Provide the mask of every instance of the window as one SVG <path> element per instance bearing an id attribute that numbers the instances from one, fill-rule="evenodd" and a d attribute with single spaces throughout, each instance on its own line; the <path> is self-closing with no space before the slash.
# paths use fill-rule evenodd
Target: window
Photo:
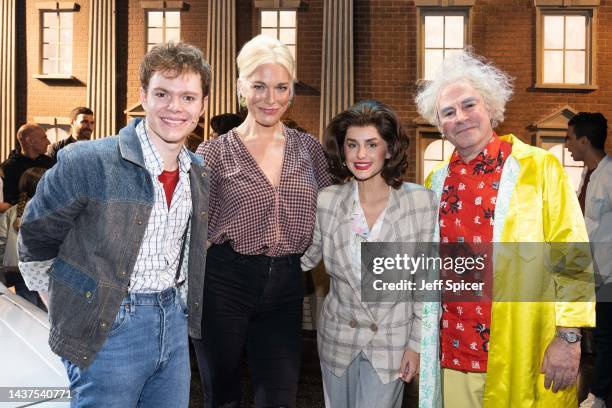
<path id="1" fill-rule="evenodd" d="M 569 152 L 565 147 L 565 139 L 568 127 L 567 124 L 570 119 L 578 113 L 573 107 L 566 105 L 539 120 L 531 125 L 535 132 L 535 145 L 549 151 L 556 156 L 564 167 L 570 179 L 575 190 L 577 190 L 580 184 L 582 171 L 584 166 L 583 162 L 577 162 L 573 160 Z"/>
<path id="2" fill-rule="evenodd" d="M 72 70 L 73 19 L 73 11 L 52 10 L 54 11 L 41 11 L 41 23 L 42 33 L 41 72 L 43 75 L 64 74 L 71 74 Z"/>
<path id="3" fill-rule="evenodd" d="M 295 61 L 296 59 L 297 29 L 297 10 L 292 10 L 278 9 L 276 10 L 260 10 L 260 33 L 266 35 L 279 39 L 282 42 L 287 45 Z"/>
<path id="4" fill-rule="evenodd" d="M 546 137 L 541 142 L 541 147 L 547 150 L 557 157 L 558 160 L 560 161 L 569 177 L 575 191 L 577 192 L 580 185 L 584 166 L 583 162 L 574 161 L 569 151 L 565 146 L 565 139 L 563 138 Z"/>
<path id="5" fill-rule="evenodd" d="M 69 136 L 69 132 L 67 130 L 60 127 L 51 127 L 46 129 L 46 134 L 51 144 L 64 139 L 68 137 Z M 45 127 L 44 125 L 43 128 Z"/>
<path id="6" fill-rule="evenodd" d="M 178 10 L 171 11 L 161 10 L 152 10 L 147 12 L 146 16 L 147 24 L 147 51 L 157 44 L 171 41 L 176 42 L 180 41 L 180 11 Z"/>
<path id="7" fill-rule="evenodd" d="M 587 60 L 587 44 L 586 37 L 588 26 L 586 15 L 543 15 L 543 83 L 556 84 L 585 84 L 587 80 L 586 72 Z"/>
<path id="8" fill-rule="evenodd" d="M 64 139 L 69 136 L 70 132 L 70 117 L 52 117 L 34 116 L 33 121 L 42 127 L 45 131 L 50 142 L 51 143 Z"/>
<path id="9" fill-rule="evenodd" d="M 414 0 L 417 8 L 417 80 L 430 80 L 446 57 L 460 52 L 471 43 L 471 33 L 470 26 L 471 8 L 474 4 L 475 0 L 457 0 L 453 2 L 453 7 L 449 7 L 447 3 L 436 0 Z"/>
<path id="10" fill-rule="evenodd" d="M 536 87 L 551 88 L 572 88 L 595 89 L 595 41 L 594 28 L 596 21 L 598 0 L 570 0 L 558 1 L 560 7 L 555 7 L 556 0 L 547 0 L 545 7 L 542 0 L 535 0 L 536 7 L 537 55 L 536 59 L 537 69 Z"/>
<path id="11" fill-rule="evenodd" d="M 448 160 L 454 151 L 454 147 L 447 139 L 442 139 L 440 133 L 433 127 L 426 125 L 417 127 L 417 152 L 419 165 L 417 169 L 417 182 L 422 184 L 430 173 L 443 162 Z"/>
<path id="12" fill-rule="evenodd" d="M 437 69 L 443 62 L 445 57 L 462 51 L 465 46 L 465 32 L 466 16 L 461 14 L 428 14 L 423 15 L 423 22 L 422 26 L 423 34 L 423 40 L 422 79 L 429 80 L 433 77 Z"/>

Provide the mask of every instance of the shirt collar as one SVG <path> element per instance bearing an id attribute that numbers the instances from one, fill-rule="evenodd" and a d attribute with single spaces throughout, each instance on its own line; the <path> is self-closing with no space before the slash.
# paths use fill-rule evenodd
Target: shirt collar
<path id="1" fill-rule="evenodd" d="M 136 127 L 136 133 L 141 146 L 142 147 L 145 167 L 150 173 L 156 177 L 162 173 L 164 166 L 163 159 L 148 137 L 145 124 L 146 120 L 142 120 Z M 182 146 L 178 156 L 178 166 L 181 173 L 185 173 L 189 172 L 191 165 L 191 159 L 184 146 Z"/>
<path id="2" fill-rule="evenodd" d="M 471 166 L 481 163 L 488 166 L 495 165 L 495 160 L 499 154 L 501 147 L 501 140 L 494 131 L 492 137 L 482 151 L 473 159 L 467 164 L 463 162 L 456 149 L 451 156 L 449 164 L 449 167 L 453 167 L 464 164 Z"/>

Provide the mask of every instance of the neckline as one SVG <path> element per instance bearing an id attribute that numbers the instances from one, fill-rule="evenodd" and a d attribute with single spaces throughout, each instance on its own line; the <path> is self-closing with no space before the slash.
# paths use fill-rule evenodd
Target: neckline
<path id="1" fill-rule="evenodd" d="M 278 190 L 281 186 L 283 178 L 285 171 L 285 167 L 287 160 L 288 147 L 289 139 L 289 132 L 286 131 L 286 128 L 283 124 L 283 135 L 285 139 L 283 149 L 283 156 L 281 166 L 281 170 L 279 176 L 279 181 L 277 187 L 270 181 L 246 146 L 238 133 L 235 128 L 230 131 L 233 135 L 241 149 L 242 149 L 251 165 L 255 167 L 258 174 L 264 180 L 266 184 L 274 190 Z"/>

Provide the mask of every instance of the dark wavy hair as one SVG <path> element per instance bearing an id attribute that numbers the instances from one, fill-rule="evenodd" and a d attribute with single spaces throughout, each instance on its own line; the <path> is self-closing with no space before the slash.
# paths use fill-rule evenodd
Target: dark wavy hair
<path id="1" fill-rule="evenodd" d="M 38 183 L 47 169 L 38 167 L 33 167 L 28 169 L 23 173 L 18 182 L 19 198 L 17 204 L 17 211 L 15 220 L 13 224 L 13 227 L 16 232 L 19 230 L 20 223 L 20 219 L 23 214 L 26 204 L 35 194 Z"/>
<path id="2" fill-rule="evenodd" d="M 403 180 L 403 175 L 408 165 L 407 152 L 409 141 L 407 136 L 403 129 L 397 116 L 393 110 L 383 103 L 375 100 L 366 100 L 357 103 L 345 111 L 334 117 L 325 130 L 324 145 L 329 157 L 330 171 L 336 184 L 343 184 L 353 176 L 345 165 L 344 148 L 344 143 L 347 131 L 351 127 L 357 127 L 374 126 L 387 145 L 390 158 L 386 159 L 381 174 L 387 184 L 396 189 L 401 187 Z"/>

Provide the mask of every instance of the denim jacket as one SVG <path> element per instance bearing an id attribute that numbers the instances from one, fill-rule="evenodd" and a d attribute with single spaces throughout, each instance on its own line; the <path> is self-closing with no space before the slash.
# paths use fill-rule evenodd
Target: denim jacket
<path id="1" fill-rule="evenodd" d="M 154 192 L 150 175 L 145 168 L 142 149 L 135 131 L 137 119 L 120 131 L 119 135 L 90 142 L 73 144 L 59 152 L 59 162 L 44 175 L 37 188 L 37 192 L 25 210 L 20 228 L 19 253 L 21 262 L 28 262 L 53 260 L 49 275 L 49 316 L 51 327 L 49 341 L 52 350 L 82 368 L 87 367 L 105 342 L 122 300 L 126 296 L 131 276 L 153 206 Z M 189 334 L 195 338 L 201 338 L 201 322 L 207 234 L 207 215 L 210 184 L 209 169 L 205 167 L 202 158 L 190 153 L 192 164 L 189 173 L 193 206 L 192 211 L 188 266 L 188 310 Z"/>

